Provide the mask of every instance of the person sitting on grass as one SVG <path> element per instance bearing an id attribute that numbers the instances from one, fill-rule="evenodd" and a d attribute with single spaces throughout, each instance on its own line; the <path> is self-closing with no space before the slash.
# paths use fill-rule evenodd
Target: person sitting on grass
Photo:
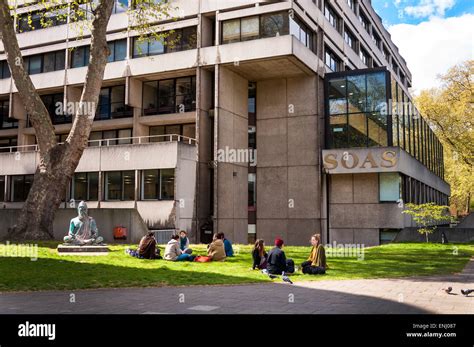
<path id="1" fill-rule="evenodd" d="M 226 257 L 233 257 L 234 255 L 232 244 L 227 238 L 226 240 L 224 233 L 220 232 L 218 234 L 221 239 L 223 240 L 225 251 Z"/>
<path id="2" fill-rule="evenodd" d="M 130 255 L 142 259 L 161 259 L 160 250 L 156 246 L 156 240 L 154 236 L 153 232 L 148 232 L 140 241 L 138 249 L 136 250 L 127 249 L 126 252 Z"/>
<path id="3" fill-rule="evenodd" d="M 252 269 L 255 270 L 256 268 L 261 270 L 266 268 L 267 266 L 267 259 L 268 255 L 266 251 L 265 250 L 264 240 L 262 239 L 257 239 L 255 243 L 254 247 L 252 251 L 253 265 Z"/>
<path id="4" fill-rule="evenodd" d="M 282 249 L 284 242 L 281 238 L 275 238 L 275 246 L 268 254 L 267 263 L 267 269 L 266 269 L 269 274 L 276 275 L 280 275 L 291 274 L 295 271 L 294 267 L 294 263 L 292 259 L 286 259 L 285 253 Z"/>
<path id="5" fill-rule="evenodd" d="M 301 264 L 303 274 L 313 274 L 311 275 L 320 274 L 325 274 L 327 268 L 325 251 L 324 247 L 321 243 L 321 234 L 316 234 L 311 237 L 311 243 L 313 247 L 310 255 L 307 261 L 306 261 Z"/>
<path id="6" fill-rule="evenodd" d="M 172 235 L 171 239 L 166 246 L 165 250 L 164 257 L 165 260 L 174 261 L 192 261 L 195 259 L 190 254 L 184 253 L 181 251 L 179 241 L 180 236 L 176 234 Z"/>
<path id="7" fill-rule="evenodd" d="M 208 246 L 208 257 L 213 261 L 224 261 L 226 257 L 225 247 L 223 242 L 224 234 L 222 233 L 218 233 L 214 234 L 212 243 Z"/>
<path id="8" fill-rule="evenodd" d="M 183 253 L 192 254 L 192 249 L 189 248 L 190 242 L 188 236 L 187 238 L 187 233 L 185 230 L 181 230 L 179 234 L 180 236 L 180 240 L 179 238 L 180 244 L 180 248 Z"/>

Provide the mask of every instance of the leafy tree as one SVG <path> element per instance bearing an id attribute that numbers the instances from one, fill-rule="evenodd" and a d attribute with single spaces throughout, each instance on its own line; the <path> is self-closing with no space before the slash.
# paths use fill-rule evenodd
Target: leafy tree
<path id="1" fill-rule="evenodd" d="M 22 209 L 16 225 L 11 228 L 8 237 L 12 239 L 44 239 L 53 237 L 53 220 L 62 198 L 86 147 L 94 119 L 108 57 L 110 53 L 106 38 L 107 28 L 114 6 L 121 6 L 120 2 L 108 0 L 79 0 L 75 1 L 55 0 L 39 0 L 21 19 L 17 14 L 15 6 L 11 5 L 17 1 L 0 0 L 0 35 L 14 82 L 36 134 L 40 159 L 28 197 Z M 61 24 L 67 22 L 73 30 L 79 30 L 78 39 L 85 33 L 91 36 L 90 57 L 86 77 L 80 99 L 80 106 L 75 112 L 73 124 L 66 141 L 61 144 L 57 142 L 50 116 L 24 66 L 23 59 L 16 34 L 15 21 L 21 20 L 22 26 L 28 25 L 30 30 L 40 29 L 53 25 L 54 20 Z M 163 38 L 158 26 L 158 21 L 171 18 L 170 12 L 175 9 L 167 2 L 152 0 L 132 0 L 132 8 L 126 9 L 131 25 L 127 30 L 132 30 L 143 40 L 150 36 L 159 39 Z M 40 16 L 40 28 L 37 21 L 32 21 Z"/>
<path id="2" fill-rule="evenodd" d="M 448 211 L 448 206 L 437 205 L 431 202 L 430 203 L 418 204 L 409 203 L 405 205 L 406 209 L 402 213 L 410 215 L 415 223 L 419 226 L 418 231 L 421 234 L 426 234 L 426 242 L 430 242 L 429 241 L 428 235 L 434 232 L 437 227 L 436 223 L 437 224 L 444 222 L 447 223 L 451 220 Z"/>
<path id="3" fill-rule="evenodd" d="M 451 209 L 465 214 L 469 213 L 474 194 L 474 90 L 474 59 L 452 67 L 446 74 L 440 76 L 442 83 L 441 87 L 422 91 L 416 99 L 416 103 L 421 113 L 426 117 L 434 131 L 444 146 L 445 156 L 445 178 L 451 186 Z"/>

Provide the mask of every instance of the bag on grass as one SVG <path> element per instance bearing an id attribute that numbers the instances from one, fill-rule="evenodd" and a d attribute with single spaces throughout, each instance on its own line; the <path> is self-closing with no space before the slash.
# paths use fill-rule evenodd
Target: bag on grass
<path id="1" fill-rule="evenodd" d="M 211 258 L 207 256 L 198 256 L 196 257 L 195 257 L 194 261 L 197 262 L 202 262 L 200 263 L 209 262 L 211 261 Z"/>

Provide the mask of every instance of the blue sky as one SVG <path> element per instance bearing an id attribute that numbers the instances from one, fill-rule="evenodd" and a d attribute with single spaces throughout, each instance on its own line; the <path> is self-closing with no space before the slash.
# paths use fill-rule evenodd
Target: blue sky
<path id="1" fill-rule="evenodd" d="M 376 11 L 382 18 L 387 26 L 401 23 L 412 24 L 418 24 L 433 15 L 443 17 L 456 17 L 465 14 L 474 14 L 474 0 L 372 0 L 372 5 Z M 427 14 L 431 11 L 431 15 Z"/>
<path id="2" fill-rule="evenodd" d="M 372 5 L 380 16 L 394 43 L 398 46 L 400 54 L 404 57 L 412 74 L 413 89 L 411 93 L 415 94 L 424 89 L 440 87 L 439 75 L 446 73 L 449 68 L 464 61 L 474 59 L 474 0 L 372 0 Z"/>

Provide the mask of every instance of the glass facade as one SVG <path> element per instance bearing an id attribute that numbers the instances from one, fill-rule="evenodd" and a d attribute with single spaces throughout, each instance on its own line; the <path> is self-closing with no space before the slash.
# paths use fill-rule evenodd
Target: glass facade
<path id="1" fill-rule="evenodd" d="M 396 146 L 401 148 L 423 164 L 439 177 L 444 178 L 443 152 L 441 144 L 428 124 L 416 109 L 409 96 L 384 67 L 327 74 L 325 91 L 327 123 L 326 144 L 327 148 L 340 148 L 386 146 Z"/>

